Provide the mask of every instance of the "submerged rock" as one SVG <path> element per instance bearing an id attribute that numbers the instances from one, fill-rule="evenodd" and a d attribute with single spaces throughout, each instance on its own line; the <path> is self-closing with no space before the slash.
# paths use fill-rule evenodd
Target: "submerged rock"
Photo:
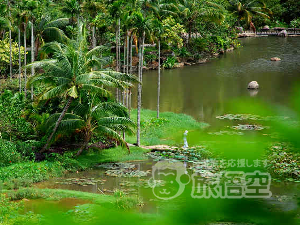
<path id="1" fill-rule="evenodd" d="M 273 57 L 272 59 L 271 57 L 271 61 L 281 61 L 281 59 L 277 57 Z"/>
<path id="2" fill-rule="evenodd" d="M 259 87 L 259 85 L 257 81 L 251 81 L 248 85 L 248 89 L 258 89 Z"/>

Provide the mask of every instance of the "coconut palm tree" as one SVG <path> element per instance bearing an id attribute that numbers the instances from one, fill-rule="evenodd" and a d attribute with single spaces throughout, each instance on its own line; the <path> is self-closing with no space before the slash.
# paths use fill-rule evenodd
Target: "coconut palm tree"
<path id="1" fill-rule="evenodd" d="M 176 9 L 183 23 L 187 29 L 188 31 L 188 43 L 190 43 L 191 35 L 195 27 L 197 20 L 202 19 L 216 21 L 220 21 L 224 20 L 224 14 L 223 12 L 224 10 L 222 6 L 213 2 L 211 2 L 204 0 L 200 1 L 194 0 L 178 0 L 178 4 L 177 5 L 173 5 Z"/>
<path id="2" fill-rule="evenodd" d="M 116 141 L 129 150 L 128 145 L 118 132 L 127 132 L 132 133 L 131 128 L 135 127 L 135 124 L 129 119 L 126 107 L 118 103 L 110 101 L 103 101 L 103 99 L 99 98 L 94 95 L 90 95 L 86 92 L 82 92 L 81 100 L 72 111 L 74 113 L 67 113 L 63 119 L 58 129 L 58 134 L 62 134 L 77 131 L 75 132 L 83 134 L 83 143 L 81 147 L 78 151 L 76 155 L 80 155 L 84 150 L 88 148 L 88 145 L 91 139 L 95 134 L 103 136 Z M 59 116 L 59 114 L 55 114 L 50 116 L 48 122 L 47 120 L 46 127 L 52 129 L 55 124 L 55 122 Z"/>
<path id="3" fill-rule="evenodd" d="M 63 30 L 69 23 L 69 19 L 67 18 L 60 18 L 55 20 L 51 20 L 49 16 L 44 16 L 36 23 L 34 35 L 35 37 L 35 59 L 38 55 L 38 54 L 40 47 L 44 45 L 45 42 L 49 42 L 56 41 L 62 43 L 66 43 L 70 40 L 69 39 L 65 34 Z"/>
<path id="4" fill-rule="evenodd" d="M 101 60 L 96 56 L 101 47 L 97 47 L 89 51 L 87 49 L 87 45 L 84 33 L 83 35 L 79 35 L 77 42 L 76 40 L 66 45 L 56 42 L 48 43 L 43 46 L 43 51 L 53 54 L 53 59 L 48 59 L 31 63 L 30 67 L 34 66 L 35 68 L 44 69 L 43 73 L 33 76 L 29 83 L 35 85 L 42 82 L 46 87 L 43 93 L 40 97 L 41 100 L 52 99 L 52 98 L 61 97 L 67 101 L 58 119 L 57 120 L 52 132 L 48 139 L 46 144 L 42 150 L 42 152 L 47 150 L 53 137 L 57 130 L 59 125 L 67 112 L 73 100 L 77 99 L 80 95 L 80 91 L 87 91 L 92 94 L 100 96 L 109 96 L 110 92 L 103 87 L 117 87 L 120 89 L 125 89 L 130 85 L 128 81 L 136 81 L 135 76 L 123 74 L 113 71 L 107 71 L 95 70 L 96 67 L 100 68 Z M 80 28 L 82 31 L 82 24 Z"/>
<path id="5" fill-rule="evenodd" d="M 259 0 L 231 0 L 230 2 L 229 0 L 230 6 L 228 9 L 237 19 L 238 26 L 240 26 L 240 21 L 245 21 L 248 26 L 252 20 L 254 14 L 262 17 L 265 18 L 270 18 L 271 11 L 266 7 L 265 3 Z"/>

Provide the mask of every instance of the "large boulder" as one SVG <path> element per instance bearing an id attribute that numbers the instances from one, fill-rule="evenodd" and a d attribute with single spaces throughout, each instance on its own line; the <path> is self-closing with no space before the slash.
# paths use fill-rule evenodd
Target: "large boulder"
<path id="1" fill-rule="evenodd" d="M 248 85 L 248 89 L 259 89 L 259 85 L 257 81 L 251 81 Z"/>
<path id="2" fill-rule="evenodd" d="M 288 35 L 288 34 L 286 30 L 283 30 L 279 32 L 278 35 L 278 36 L 283 37 L 287 37 Z"/>

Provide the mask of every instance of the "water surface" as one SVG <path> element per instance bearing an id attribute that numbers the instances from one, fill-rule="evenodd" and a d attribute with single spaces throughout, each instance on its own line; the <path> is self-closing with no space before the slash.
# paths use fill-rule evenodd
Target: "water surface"
<path id="1" fill-rule="evenodd" d="M 292 88 L 294 83 L 300 79 L 300 37 L 290 37 L 286 38 L 270 37 L 262 37 L 258 38 L 252 38 L 240 39 L 242 47 L 223 55 L 204 64 L 189 66 L 182 68 L 162 71 L 161 82 L 161 111 L 169 111 L 177 113 L 184 113 L 192 116 L 199 121 L 204 121 L 213 124 L 217 123 L 214 117 L 227 113 L 224 108 L 226 102 L 236 98 L 256 95 L 256 98 L 269 103 L 278 104 L 288 106 Z M 157 71 L 145 71 L 143 78 L 143 84 L 142 107 L 149 109 L 156 110 L 157 94 Z M 247 85 L 251 80 L 255 80 L 260 84 L 260 88 L 257 94 L 247 91 Z M 283 60 L 279 62 L 274 62 L 270 61 L 270 57 L 278 57 Z M 135 99 L 132 104 L 136 107 Z"/>

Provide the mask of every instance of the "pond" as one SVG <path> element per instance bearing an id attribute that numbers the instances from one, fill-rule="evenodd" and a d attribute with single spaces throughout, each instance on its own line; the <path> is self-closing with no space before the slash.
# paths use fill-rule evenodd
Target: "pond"
<path id="1" fill-rule="evenodd" d="M 266 37 L 241 39 L 242 47 L 203 64 L 170 70 L 162 70 L 161 91 L 161 111 L 169 111 L 177 113 L 184 113 L 192 116 L 199 121 L 204 121 L 213 126 L 219 126 L 221 120 L 215 117 L 228 113 L 224 107 L 227 101 L 240 97 L 256 98 L 272 104 L 288 106 L 293 86 L 300 79 L 300 37 L 294 37 L 284 38 Z M 144 212 L 156 212 L 157 206 L 157 201 L 148 182 L 151 176 L 151 169 L 156 161 L 150 160 L 136 162 L 107 164 L 97 169 L 66 175 L 65 177 L 52 179 L 35 185 L 40 188 L 58 188 L 105 194 L 112 194 L 115 189 L 120 189 L 127 193 L 135 194 L 141 197 L 145 203 Z M 264 201 L 271 205 L 284 211 L 294 210 L 298 207 L 296 198 L 300 196 L 300 183 L 272 182 L 271 189 L 273 194 L 271 198 Z M 143 79 L 143 108 L 156 110 L 156 103 L 157 71 L 145 71 Z M 261 86 L 257 93 L 249 92 L 246 85 L 252 80 L 256 80 Z M 263 127 L 248 127 L 236 127 L 242 130 L 249 129 L 259 130 Z M 270 57 L 278 57 L 283 60 L 279 62 L 271 62 Z M 136 107 L 135 95 L 133 97 L 133 107 Z M 191 167 L 193 163 L 188 163 L 187 168 Z"/>
<path id="2" fill-rule="evenodd" d="M 161 98 L 160 110 L 178 113 L 184 113 L 192 116 L 199 121 L 203 121 L 213 125 L 220 123 L 214 117 L 225 114 L 224 107 L 226 102 L 239 97 L 246 97 L 256 94 L 247 90 L 247 86 L 250 81 L 256 80 L 261 87 L 255 97 L 270 103 L 288 105 L 290 95 L 294 84 L 300 77 L 300 37 L 279 38 L 275 37 L 260 37 L 258 38 L 252 38 L 240 39 L 242 47 L 212 60 L 208 63 L 169 70 L 163 70 L 161 76 Z M 148 71 L 144 73 L 143 80 L 142 107 L 147 109 L 156 110 L 157 94 L 157 71 Z M 273 57 L 279 57 L 283 61 L 275 62 L 269 61 Z M 136 107 L 136 101 L 132 101 L 133 106 Z"/>

